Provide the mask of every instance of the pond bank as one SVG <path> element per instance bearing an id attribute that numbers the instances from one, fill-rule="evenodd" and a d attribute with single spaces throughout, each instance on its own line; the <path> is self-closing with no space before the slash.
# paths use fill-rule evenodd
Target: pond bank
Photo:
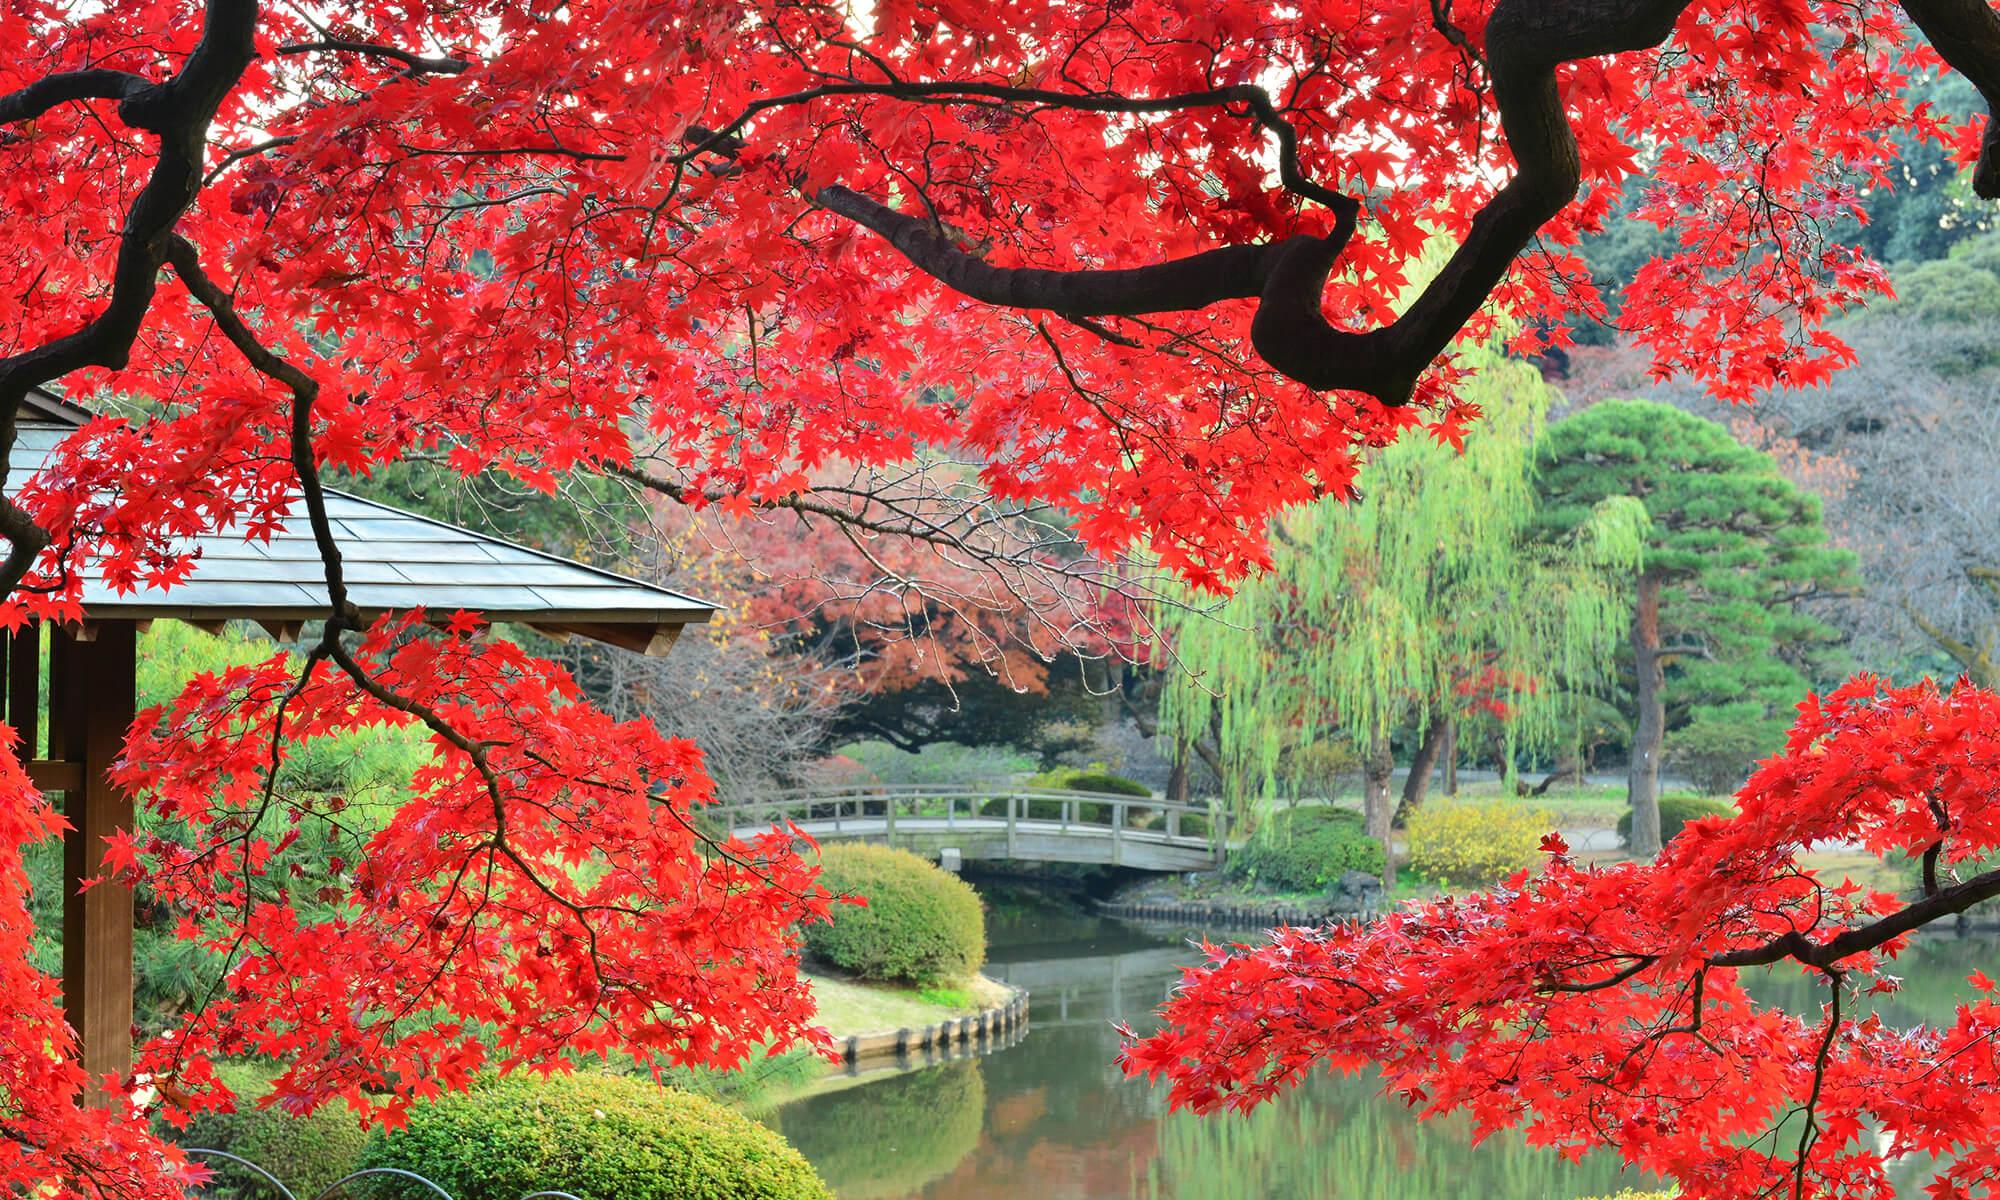
<path id="1" fill-rule="evenodd" d="M 952 989 L 917 989 L 836 977 L 829 974 L 808 975 L 820 1011 L 819 1020 L 833 1036 L 837 1051 L 848 1064 L 884 1056 L 906 1056 L 917 1051 L 942 1050 L 997 1038 L 1026 1024 L 1029 1000 L 1025 990 L 979 975 Z"/>

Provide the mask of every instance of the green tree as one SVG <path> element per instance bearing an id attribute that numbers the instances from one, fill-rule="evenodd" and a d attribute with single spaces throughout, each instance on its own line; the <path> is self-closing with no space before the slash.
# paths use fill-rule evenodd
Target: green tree
<path id="1" fill-rule="evenodd" d="M 1389 801 L 1393 734 L 1411 728 L 1419 739 L 1407 800 L 1416 805 L 1449 723 L 1470 703 L 1503 712 L 1506 737 L 1515 744 L 1554 744 L 1573 720 L 1573 697 L 1603 676 L 1624 623 L 1622 580 L 1636 565 L 1642 509 L 1612 498 L 1560 540 L 1534 538 L 1533 447 L 1552 394 L 1532 367 L 1484 351 L 1468 397 L 1485 411 L 1480 435 L 1461 450 L 1428 438 L 1406 438 L 1381 453 L 1357 478 L 1361 501 L 1327 501 L 1293 512 L 1274 532 L 1272 569 L 1242 586 L 1217 619 L 1179 621 L 1172 640 L 1183 666 L 1161 696 L 1161 726 L 1180 739 L 1214 738 L 1226 792 L 1240 810 L 1251 796 L 1277 790 L 1279 765 L 1298 748 L 1346 738 L 1363 751 L 1367 831 L 1386 841 L 1395 811 Z M 1577 687 L 1542 686 L 1555 676 Z"/>
<path id="2" fill-rule="evenodd" d="M 1853 557 L 1829 546 L 1818 499 L 1782 477 L 1771 456 L 1743 445 L 1722 425 L 1651 400 L 1614 400 L 1600 403 L 1552 426 L 1538 448 L 1541 531 L 1558 542 L 1574 537 L 1607 501 L 1623 497 L 1642 502 L 1649 518 L 1642 562 L 1629 575 L 1627 606 L 1632 676 L 1628 713 L 1634 721 L 1629 789 L 1635 855 L 1652 856 L 1660 849 L 1658 774 L 1671 704 L 1688 722 L 1733 723 L 1772 720 L 1774 732 L 1815 673 L 1814 662 L 1837 635 L 1796 603 L 1807 596 L 1849 586 Z"/>

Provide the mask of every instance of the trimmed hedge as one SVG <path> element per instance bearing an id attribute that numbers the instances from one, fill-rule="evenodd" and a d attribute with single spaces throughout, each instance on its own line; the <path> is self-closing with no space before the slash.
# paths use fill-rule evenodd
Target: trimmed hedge
<path id="1" fill-rule="evenodd" d="M 236 1094 L 236 1113 L 202 1113 L 172 1137 L 183 1147 L 222 1150 L 244 1158 L 269 1172 L 298 1196 L 314 1196 L 357 1169 L 370 1135 L 354 1112 L 340 1102 L 326 1104 L 307 1117 L 293 1116 L 275 1108 L 256 1108 L 256 1100 L 268 1092 L 277 1071 L 261 1064 L 227 1061 L 217 1065 L 218 1078 Z M 266 1200 L 273 1193 L 269 1184 L 242 1168 L 222 1160 L 197 1160 L 215 1172 L 214 1179 L 201 1190 L 211 1200 Z"/>
<path id="2" fill-rule="evenodd" d="M 1331 886 L 1350 870 L 1380 876 L 1384 869 L 1383 846 L 1365 833 L 1360 813 L 1344 808 L 1310 807 L 1287 810 L 1268 815 L 1245 845 L 1228 856 L 1227 874 L 1280 891 L 1311 891 Z"/>
<path id="3" fill-rule="evenodd" d="M 643 1079 L 602 1074 L 584 1074 L 543 1080 L 520 1076 L 488 1080 L 467 1093 L 449 1095 L 411 1109 L 407 1127 L 371 1143 L 363 1162 L 369 1166 L 405 1169 L 429 1178 L 457 1200 L 514 1200 L 535 1191 L 562 1190 L 587 1200 L 833 1200 L 833 1194 L 805 1159 L 778 1134 L 717 1103 Z M 381 1200 L 436 1200 L 436 1194 L 412 1181 L 378 1175 L 372 1193 Z"/>
<path id="4" fill-rule="evenodd" d="M 1671 841 L 1687 823 L 1708 816 L 1733 816 L 1736 811 L 1734 804 L 1727 800 L 1680 794 L 1661 796 L 1658 802 L 1660 810 L 1662 844 Z M 1620 838 L 1629 844 L 1632 830 L 1632 813 L 1628 810 L 1619 817 L 1616 828 Z"/>
<path id="5" fill-rule="evenodd" d="M 806 949 L 814 957 L 862 978 L 927 985 L 960 981 L 984 962 L 986 946 L 984 913 L 976 893 L 963 880 L 912 853 L 876 845 L 839 842 L 820 851 L 821 883 L 834 894 L 865 897 L 866 907 L 837 903 L 830 921 L 804 926 Z"/>
<path id="6" fill-rule="evenodd" d="M 1555 827 L 1552 814 L 1509 799 L 1482 802 L 1435 799 L 1410 815 L 1407 826 L 1409 867 L 1424 880 L 1462 886 L 1483 886 L 1497 883 L 1518 871 L 1534 866 L 1541 858 L 1540 840 Z"/>
<path id="7" fill-rule="evenodd" d="M 1137 797 L 1152 797 L 1152 789 L 1143 783 L 1100 768 L 1059 767 L 1031 777 L 1027 786 L 1060 790 L 1104 793 Z"/>

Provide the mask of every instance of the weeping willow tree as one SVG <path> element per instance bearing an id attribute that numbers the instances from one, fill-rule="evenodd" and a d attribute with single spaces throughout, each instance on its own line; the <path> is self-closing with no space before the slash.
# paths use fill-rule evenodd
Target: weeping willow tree
<path id="1" fill-rule="evenodd" d="M 1628 614 L 1625 583 L 1638 560 L 1647 520 L 1640 504 L 1611 500 L 1559 541 L 1535 533 L 1534 449 L 1553 393 L 1530 366 L 1481 350 L 1466 395 L 1485 415 L 1462 451 L 1423 437 L 1408 436 L 1378 455 L 1359 475 L 1360 500 L 1326 501 L 1291 512 L 1273 531 L 1273 567 L 1241 587 L 1215 617 L 1172 617 L 1168 637 L 1180 666 L 1161 694 L 1161 728 L 1184 743 L 1209 741 L 1232 808 L 1247 815 L 1251 800 L 1290 788 L 1331 790 L 1332 779 L 1300 781 L 1299 763 L 1340 763 L 1325 747 L 1350 744 L 1362 759 L 1368 831 L 1386 841 L 1394 814 L 1389 795 L 1395 734 L 1408 731 L 1416 745 L 1405 808 L 1421 803 L 1428 778 L 1460 719 L 1477 711 L 1498 719 L 1507 753 L 1574 743 L 1579 698 L 1605 684 Z"/>

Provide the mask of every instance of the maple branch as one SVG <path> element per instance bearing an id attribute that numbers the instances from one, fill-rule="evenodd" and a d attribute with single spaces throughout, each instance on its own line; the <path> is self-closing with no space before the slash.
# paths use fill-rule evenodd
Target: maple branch
<path id="1" fill-rule="evenodd" d="M 153 85 L 151 81 L 137 74 L 108 68 L 89 68 L 47 76 L 0 98 L 0 125 L 17 123 L 32 119 L 59 105 L 86 99 L 125 99 Z"/>
<path id="2" fill-rule="evenodd" d="M 1789 959 L 1816 969 L 1829 970 L 1845 958 L 1864 953 L 1937 920 L 1963 912 L 1988 899 L 2000 895 L 2000 869 L 1994 869 L 1928 895 L 1871 924 L 1851 928 L 1823 942 L 1816 942 L 1796 930 L 1761 944 L 1715 955 L 1706 960 L 1710 966 L 1727 967 L 1765 966 Z"/>
<path id="3" fill-rule="evenodd" d="M 1119 316 L 1198 309 L 1226 299 L 1257 299 L 1251 344 L 1269 366 L 1312 389 L 1363 391 L 1392 406 L 1408 402 L 1421 375 L 1484 304 L 1538 230 L 1574 199 L 1581 183 L 1579 150 L 1560 96 L 1554 71 L 1569 61 L 1643 49 L 1663 41 L 1690 0 L 1584 0 L 1560 7 L 1535 0 L 1499 0 L 1486 26 L 1484 62 L 1517 171 L 1475 215 L 1460 246 L 1404 313 L 1387 326 L 1361 331 L 1338 328 L 1324 318 L 1320 304 L 1332 267 L 1353 232 L 1359 202 L 1318 189 L 1313 196 L 1334 210 L 1337 226 L 1325 239 L 1300 234 L 1274 243 L 1225 247 L 1150 267 L 1058 271 L 994 267 L 954 243 L 946 231 L 835 184 L 817 191 L 815 202 L 879 234 L 919 269 L 976 301 L 1011 307 L 1045 309 L 1070 317 Z M 874 94 L 913 100 L 948 94 L 1118 112 L 1151 111 L 1134 100 L 971 84 L 896 83 L 828 85 L 815 95 Z M 1259 122 L 1279 135 L 1287 186 L 1297 191 L 1291 127 L 1271 107 L 1257 112 Z M 749 119 L 747 113 L 719 131 L 707 132 L 687 153 L 722 152 Z M 1226 89 L 1232 101 L 1250 103 L 1249 89 Z M 795 102 L 778 96 L 759 105 Z"/>
<path id="4" fill-rule="evenodd" d="M 1988 104 L 1989 112 L 1972 181 L 1975 193 L 1985 199 L 2000 199 L 2000 124 L 1994 120 L 1994 109 L 2000 109 L 2000 15 L 1984 0 L 1902 0 L 1901 6 L 1942 58 L 1976 87 Z"/>
<path id="5" fill-rule="evenodd" d="M 130 126 L 158 134 L 160 151 L 152 172 L 127 212 L 113 270 L 110 301 L 86 326 L 0 360 L 0 528 L 11 544 L 0 570 L 0 597 L 11 593 L 47 544 L 47 534 L 4 493 L 20 406 L 32 390 L 83 367 L 123 368 L 151 303 L 172 230 L 199 190 L 207 128 L 255 55 L 256 0 L 208 0 L 203 34 L 178 73 L 164 83 L 148 83 L 120 72 L 80 72 L 52 76 L 0 100 L 0 115 L 16 112 L 30 116 L 57 103 L 91 96 L 120 98 L 119 115 Z"/>
<path id="6" fill-rule="evenodd" d="M 406 75 L 433 74 L 457 74 L 470 70 L 470 61 L 454 57 L 425 57 L 397 47 L 374 43 L 337 39 L 327 39 L 319 41 L 284 45 L 275 49 L 279 55 L 297 55 L 321 52 L 346 53 L 393 59 L 406 65 Z"/>

